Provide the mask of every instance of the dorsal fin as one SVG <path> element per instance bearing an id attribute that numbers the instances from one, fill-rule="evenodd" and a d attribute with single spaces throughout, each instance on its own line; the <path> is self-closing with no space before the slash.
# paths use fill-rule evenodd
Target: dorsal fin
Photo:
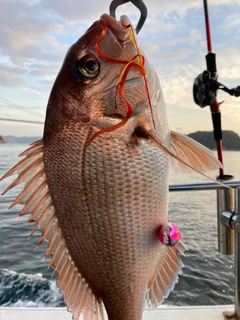
<path id="1" fill-rule="evenodd" d="M 184 243 L 180 242 L 178 244 L 172 247 L 166 247 L 166 251 L 164 257 L 164 262 L 161 258 L 152 276 L 148 286 L 149 290 L 146 297 L 146 301 L 148 306 L 156 307 L 158 304 L 162 303 L 163 300 L 167 298 L 169 294 L 173 289 L 175 285 L 178 281 L 178 275 L 181 274 L 181 270 L 183 266 L 180 256 L 180 254 L 182 255 L 187 248 L 182 244 Z"/>
<path id="2" fill-rule="evenodd" d="M 58 273 L 57 283 L 63 295 L 69 311 L 73 313 L 73 318 L 77 320 L 82 313 L 85 320 L 89 319 L 98 320 L 104 320 L 104 317 L 101 299 L 97 299 L 77 268 L 72 260 L 56 216 L 55 210 L 50 196 L 44 169 L 43 152 L 43 143 L 40 139 L 29 148 L 21 154 L 24 158 L 4 175 L 0 180 L 4 179 L 14 173 L 18 173 L 18 177 L 14 181 L 3 193 L 3 194 L 18 184 L 25 183 L 23 190 L 19 194 L 10 207 L 19 204 L 23 204 L 24 206 L 19 216 L 30 214 L 28 222 L 34 222 L 36 223 L 30 236 L 31 237 L 36 229 L 40 227 L 42 231 L 42 235 L 37 246 L 37 247 L 44 241 L 48 241 L 48 246 L 45 255 L 51 255 L 50 266 L 53 266 Z"/>

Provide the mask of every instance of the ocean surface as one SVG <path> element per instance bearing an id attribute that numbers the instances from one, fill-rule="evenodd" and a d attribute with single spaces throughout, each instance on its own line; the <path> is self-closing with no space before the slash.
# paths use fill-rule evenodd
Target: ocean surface
<path id="1" fill-rule="evenodd" d="M 234 303 L 234 258 L 230 256 L 223 256 L 217 252 L 217 224 L 216 191 L 195 191 L 193 192 L 171 192 L 169 202 L 169 220 L 177 224 L 183 237 L 183 242 L 189 248 L 182 260 L 185 266 L 174 289 L 164 304 L 181 306 L 190 305 L 207 305 L 230 304 Z M 44 242 L 38 249 L 34 250 L 42 233 L 38 229 L 30 240 L 28 239 L 34 224 L 26 225 L 27 217 L 16 218 L 22 206 L 17 206 L 8 211 L 9 203 L 0 203 L 0 306 L 23 307 L 65 307 L 64 301 L 55 283 L 56 274 L 53 275 L 53 269 L 48 267 L 50 258 L 42 259 L 47 246 Z M 21 144 L 0 144 L 0 177 L 18 161 L 18 155 L 29 146 Z M 229 151 L 224 153 L 225 173 L 234 175 L 236 180 L 240 180 L 240 152 Z M 199 175 L 172 171 L 170 177 L 170 184 L 204 182 L 209 180 Z M 0 183 L 0 194 L 14 178 L 10 177 Z M 22 189 L 19 185 L 7 194 L 16 194 Z M 219 172 L 210 172 L 211 177 L 216 177 Z"/>

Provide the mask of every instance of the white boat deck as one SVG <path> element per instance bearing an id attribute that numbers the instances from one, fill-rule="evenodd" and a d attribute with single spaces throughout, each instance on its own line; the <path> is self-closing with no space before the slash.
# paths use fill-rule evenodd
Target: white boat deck
<path id="1" fill-rule="evenodd" d="M 223 306 L 203 306 L 181 307 L 169 307 L 163 306 L 157 309 L 154 309 L 150 311 L 148 310 L 144 312 L 143 320 L 224 320 L 223 312 L 226 311 L 230 313 L 234 311 L 234 305 L 225 305 Z M 31 320 L 71 320 L 72 318 L 70 313 L 64 308 L 1 308 L 0 306 L 0 320 Z"/>

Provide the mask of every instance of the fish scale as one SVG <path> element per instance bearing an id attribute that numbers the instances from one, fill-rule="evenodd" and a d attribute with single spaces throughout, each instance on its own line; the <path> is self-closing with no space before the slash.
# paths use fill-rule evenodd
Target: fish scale
<path id="1" fill-rule="evenodd" d="M 145 294 L 149 280 L 160 257 L 165 252 L 165 248 L 157 240 L 154 233 L 159 226 L 166 222 L 167 216 L 160 215 L 164 210 L 167 214 L 167 186 L 159 188 L 160 184 L 167 174 L 168 158 L 150 143 L 139 143 L 139 147 L 130 148 L 110 140 L 103 138 L 95 141 L 86 154 L 86 161 L 92 164 L 85 172 L 85 181 L 90 178 L 91 184 L 86 184 L 87 192 L 95 201 L 89 201 L 89 210 L 92 214 L 92 219 L 94 223 L 93 231 L 97 238 L 103 258 L 110 255 L 110 259 L 103 259 L 111 278 L 117 279 L 117 287 L 114 291 L 114 299 L 118 305 L 118 313 L 122 305 L 126 303 L 125 298 L 131 295 L 130 288 L 125 288 L 125 284 L 137 288 L 141 284 L 145 290 L 138 290 L 142 293 L 137 304 L 135 296 L 130 299 L 138 305 L 138 312 L 142 311 Z M 118 181 L 123 181 L 122 188 L 118 188 Z M 100 187 L 91 189 L 91 185 L 96 185 Z M 104 296 L 109 291 L 109 286 L 105 290 Z M 102 164 L 100 169 L 98 165 L 99 160 Z M 111 186 L 111 193 L 106 192 Z M 152 196 L 148 197 L 150 188 Z M 121 289 L 125 294 L 118 293 Z M 147 267 L 148 261 L 152 261 Z"/>
<path id="2" fill-rule="evenodd" d="M 130 147 L 121 143 L 102 138 L 97 139 L 87 150 L 80 149 L 83 140 L 87 135 L 86 129 L 76 124 L 74 131 L 77 137 L 81 137 L 81 141 L 71 139 L 71 144 L 63 137 L 68 135 L 63 133 L 69 131 L 68 127 L 62 129 L 63 134 L 51 135 L 51 145 L 46 144 L 44 148 L 45 159 L 45 171 L 48 182 L 49 191 L 53 198 L 54 207 L 58 213 L 58 220 L 72 258 L 84 277 L 90 282 L 93 292 L 104 297 L 115 292 L 111 298 L 115 305 L 116 314 L 121 314 L 122 305 L 134 300 L 140 315 L 144 305 L 145 292 L 148 286 L 148 282 L 160 257 L 160 253 L 164 254 L 166 248 L 158 241 L 154 233 L 159 226 L 167 221 L 167 184 L 163 190 L 162 182 L 167 174 L 168 156 L 160 152 L 151 142 L 139 142 L 139 146 Z M 48 154 L 56 154 L 55 161 L 48 161 Z M 138 299 L 136 299 L 136 293 L 132 294 L 131 287 L 140 292 Z M 55 183 L 55 176 L 61 177 L 61 185 Z M 71 212 L 71 220 L 66 221 L 66 212 Z M 62 173 L 62 157 L 64 157 L 64 163 L 66 170 Z M 166 212 L 165 216 L 158 214 L 162 211 Z M 78 197 L 77 189 L 82 190 Z M 129 319 L 134 316 L 130 313 Z M 58 199 L 64 199 L 63 203 Z M 64 227 L 68 222 L 68 228 Z M 95 249 L 95 255 L 91 254 Z M 118 180 L 121 186 L 119 189 Z M 111 189 L 111 194 L 107 191 Z M 152 190 L 151 195 L 148 190 Z M 70 165 L 74 162 L 74 166 Z"/>

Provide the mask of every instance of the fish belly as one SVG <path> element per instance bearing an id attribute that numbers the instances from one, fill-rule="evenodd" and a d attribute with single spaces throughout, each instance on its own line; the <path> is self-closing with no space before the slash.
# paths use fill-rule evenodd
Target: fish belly
<path id="1" fill-rule="evenodd" d="M 158 228 L 167 221 L 168 163 L 168 156 L 163 153 L 149 142 L 140 141 L 138 145 L 131 146 L 101 137 L 94 140 L 90 147 L 86 147 L 86 142 L 89 137 L 89 131 L 80 129 L 74 131 L 71 138 L 66 134 L 57 133 L 51 136 L 51 140 L 44 143 L 45 168 L 50 192 L 57 217 L 71 257 L 78 271 L 82 275 L 97 298 L 103 300 L 110 320 L 141 320 L 148 284 L 161 258 L 164 260 L 165 248 L 159 241 L 156 235 Z"/>

